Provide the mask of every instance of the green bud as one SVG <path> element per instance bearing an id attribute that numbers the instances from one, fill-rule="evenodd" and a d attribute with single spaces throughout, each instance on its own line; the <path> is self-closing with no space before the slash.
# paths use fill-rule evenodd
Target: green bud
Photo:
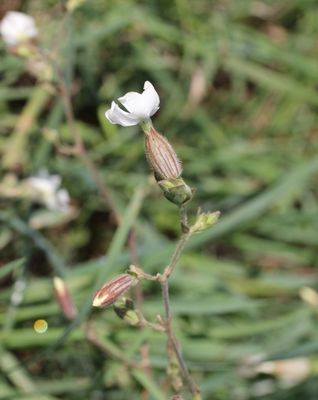
<path id="1" fill-rule="evenodd" d="M 191 200 L 193 196 L 193 190 L 184 182 L 182 178 L 178 178 L 174 179 L 170 179 L 162 180 L 158 181 L 158 184 L 163 191 L 164 195 L 167 199 L 175 204 L 180 205 L 184 204 Z"/>
<path id="2" fill-rule="evenodd" d="M 114 310 L 118 317 L 124 320 L 129 323 L 129 324 L 134 326 L 139 324 L 140 322 L 140 318 L 138 314 L 135 310 L 133 301 L 131 299 L 123 298 L 119 300 L 114 304 Z"/>
<path id="3" fill-rule="evenodd" d="M 123 319 L 131 325 L 135 326 L 139 324 L 140 323 L 140 319 L 136 311 L 130 310 L 128 310 L 125 315 Z"/>
<path id="4" fill-rule="evenodd" d="M 194 224 L 191 228 L 192 232 L 194 232 L 194 233 L 203 231 L 209 228 L 215 224 L 218 220 L 220 215 L 220 211 L 218 211 L 211 213 L 212 212 L 206 213 L 200 213 L 197 218 L 196 222 Z"/>

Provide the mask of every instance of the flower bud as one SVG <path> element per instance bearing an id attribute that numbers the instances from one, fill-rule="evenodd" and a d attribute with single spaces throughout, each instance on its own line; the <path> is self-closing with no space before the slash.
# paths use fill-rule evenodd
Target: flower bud
<path id="1" fill-rule="evenodd" d="M 118 317 L 124 320 L 129 323 L 129 324 L 134 326 L 139 324 L 140 320 L 140 318 L 138 314 L 135 310 L 133 301 L 130 299 L 123 298 L 119 300 L 114 304 L 114 310 Z"/>
<path id="2" fill-rule="evenodd" d="M 93 300 L 93 307 L 104 307 L 108 306 L 112 304 L 117 300 L 131 287 L 136 283 L 136 278 L 129 274 L 121 274 L 108 282 L 100 289 L 96 293 Z"/>
<path id="3" fill-rule="evenodd" d="M 212 212 L 204 213 L 200 213 L 198 216 L 196 221 L 192 227 L 192 232 L 200 232 L 209 228 L 215 224 L 218 220 L 220 215 L 220 211 L 218 211 L 211 213 Z"/>
<path id="4" fill-rule="evenodd" d="M 165 197 L 170 201 L 178 205 L 184 204 L 190 200 L 193 196 L 193 190 L 184 182 L 182 178 L 177 179 L 170 179 L 162 180 L 158 181 L 158 185 L 159 185 L 163 192 Z"/>
<path id="5" fill-rule="evenodd" d="M 54 277 L 53 282 L 55 295 L 61 310 L 67 319 L 72 320 L 77 316 L 77 311 L 76 307 L 73 302 L 69 291 L 64 281 L 59 277 Z"/>
<path id="6" fill-rule="evenodd" d="M 159 133 L 151 126 L 149 130 L 145 131 L 145 146 L 147 158 L 150 165 L 154 172 L 155 176 L 158 181 L 162 180 L 173 179 L 179 178 L 182 172 L 182 168 L 181 163 L 176 154 L 173 148 L 166 138 Z"/>

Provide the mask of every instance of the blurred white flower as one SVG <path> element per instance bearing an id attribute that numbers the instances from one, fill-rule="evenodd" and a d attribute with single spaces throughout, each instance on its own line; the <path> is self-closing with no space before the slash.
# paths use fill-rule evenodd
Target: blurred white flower
<path id="1" fill-rule="evenodd" d="M 30 16 L 21 12 L 13 11 L 8 11 L 0 23 L 0 33 L 3 39 L 7 46 L 15 46 L 20 44 L 25 41 L 35 37 L 38 35 L 38 31 L 36 27 L 34 19 Z"/>
<path id="2" fill-rule="evenodd" d="M 111 124 L 118 124 L 125 127 L 136 125 L 144 121 L 148 121 L 152 115 L 154 115 L 159 108 L 160 101 L 159 96 L 154 87 L 148 80 L 144 84 L 144 89 L 143 93 L 129 92 L 122 97 L 118 98 L 118 101 L 125 107 L 126 111 L 122 109 L 113 101 L 110 109 L 106 111 L 105 115 Z"/>
<path id="3" fill-rule="evenodd" d="M 313 371 L 313 366 L 312 361 L 308 358 L 302 357 L 268 361 L 264 361 L 266 354 L 259 353 L 243 359 L 238 371 L 239 375 L 246 378 L 250 378 L 260 374 L 271 375 L 279 379 L 282 384 L 286 386 L 297 384 L 308 377 Z"/>
<path id="4" fill-rule="evenodd" d="M 280 379 L 286 383 L 291 384 L 295 384 L 305 379 L 310 375 L 311 369 L 311 364 L 309 358 L 300 357 L 298 358 L 294 358 L 281 360 L 269 361 L 264 362 L 258 365 L 255 369 L 256 372 L 275 376 Z"/>
<path id="5" fill-rule="evenodd" d="M 318 292 L 313 289 L 309 287 L 302 287 L 299 292 L 299 294 L 302 300 L 312 306 L 317 307 L 318 305 Z"/>
<path id="6" fill-rule="evenodd" d="M 48 209 L 53 210 L 68 211 L 70 207 L 70 198 L 69 194 L 66 189 L 60 188 L 61 182 L 61 177 L 57 175 L 49 175 L 47 171 L 41 171 L 38 175 L 28 178 L 25 182 L 29 189 L 35 192 L 36 197 L 35 198 L 46 206 Z"/>

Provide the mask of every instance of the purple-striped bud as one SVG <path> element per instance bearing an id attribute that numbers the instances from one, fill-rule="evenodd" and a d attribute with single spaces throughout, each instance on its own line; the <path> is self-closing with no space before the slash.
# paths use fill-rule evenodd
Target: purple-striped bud
<path id="1" fill-rule="evenodd" d="M 61 310 L 66 318 L 70 320 L 71 320 L 75 319 L 78 313 L 75 305 L 73 302 L 70 292 L 65 283 L 61 278 L 56 276 L 53 280 L 54 289 L 55 295 Z"/>
<path id="2" fill-rule="evenodd" d="M 181 163 L 176 154 L 173 148 L 166 138 L 159 133 L 151 126 L 149 130 L 146 132 L 145 139 L 145 146 L 147 158 L 150 165 L 154 172 L 156 179 L 159 180 L 175 179 L 180 177 L 182 172 L 182 167 Z"/>
<path id="3" fill-rule="evenodd" d="M 114 303 L 118 299 L 131 287 L 136 283 L 136 278 L 129 274 L 121 274 L 108 282 L 100 289 L 96 293 L 93 300 L 93 307 L 105 307 L 110 305 Z"/>

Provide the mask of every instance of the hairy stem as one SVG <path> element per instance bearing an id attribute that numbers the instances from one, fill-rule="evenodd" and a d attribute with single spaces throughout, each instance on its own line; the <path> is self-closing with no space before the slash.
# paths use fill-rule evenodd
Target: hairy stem
<path id="1" fill-rule="evenodd" d="M 188 217 L 186 205 L 184 205 L 184 204 L 180 206 L 180 212 L 181 232 L 185 234 L 189 232 Z"/>
<path id="2" fill-rule="evenodd" d="M 165 269 L 162 278 L 162 280 L 168 280 L 170 276 L 175 268 L 184 248 L 187 242 L 190 238 L 192 233 L 190 229 L 187 233 L 182 234 L 182 235 L 178 243 L 169 263 Z"/>
<path id="3" fill-rule="evenodd" d="M 198 387 L 192 377 L 188 369 L 182 354 L 180 346 L 173 330 L 172 321 L 172 314 L 170 302 L 169 285 L 169 278 L 174 270 L 178 262 L 184 248 L 188 240 L 190 239 L 192 232 L 188 225 L 188 220 L 186 207 L 184 205 L 180 207 L 180 219 L 182 232 L 183 232 L 169 263 L 159 280 L 161 284 L 163 302 L 165 315 L 165 330 L 167 337 L 169 347 L 172 348 L 175 354 L 182 374 L 193 397 L 193 400 L 201 400 L 202 398 Z"/>
<path id="4" fill-rule="evenodd" d="M 168 340 L 168 346 L 172 347 L 178 361 L 179 366 L 182 374 L 185 380 L 194 399 L 199 400 L 201 399 L 200 391 L 192 377 L 188 369 L 184 359 L 177 339 L 173 331 L 172 322 L 172 315 L 170 303 L 169 289 L 169 285 L 168 280 L 163 280 L 165 281 L 161 281 L 162 295 L 164 305 L 165 313 L 165 324 L 166 332 Z"/>

